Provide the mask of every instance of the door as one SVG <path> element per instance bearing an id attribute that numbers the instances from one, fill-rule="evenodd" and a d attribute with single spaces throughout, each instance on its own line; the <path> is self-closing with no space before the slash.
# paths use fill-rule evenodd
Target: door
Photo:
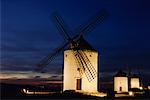
<path id="1" fill-rule="evenodd" d="M 122 87 L 120 87 L 120 91 L 122 91 Z"/>
<path id="2" fill-rule="evenodd" d="M 81 79 L 77 79 L 77 80 L 76 84 L 77 82 L 76 87 L 77 90 L 81 90 L 81 84 L 82 80 Z"/>

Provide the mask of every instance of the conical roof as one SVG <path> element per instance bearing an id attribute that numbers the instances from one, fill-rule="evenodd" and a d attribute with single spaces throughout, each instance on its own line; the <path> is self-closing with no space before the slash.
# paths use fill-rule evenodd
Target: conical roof
<path id="1" fill-rule="evenodd" d="M 78 48 L 81 50 L 92 50 L 96 51 L 87 41 L 82 37 L 84 36 L 80 36 L 79 40 L 78 41 Z"/>
<path id="2" fill-rule="evenodd" d="M 83 37 L 84 36 L 80 36 L 80 37 L 77 41 L 77 47 L 75 49 L 81 50 L 85 50 L 98 51 L 94 49 Z M 69 47 L 69 49 L 70 49 L 70 48 Z"/>
<path id="3" fill-rule="evenodd" d="M 124 72 L 120 70 L 121 71 L 117 71 L 119 72 L 113 77 L 127 77 L 127 74 Z"/>
<path id="4" fill-rule="evenodd" d="M 140 76 L 136 74 L 134 74 L 130 77 L 133 78 L 140 78 Z"/>

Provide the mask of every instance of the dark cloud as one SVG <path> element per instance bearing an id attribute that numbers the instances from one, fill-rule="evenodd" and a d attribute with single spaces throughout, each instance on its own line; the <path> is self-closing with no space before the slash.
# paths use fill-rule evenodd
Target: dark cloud
<path id="1" fill-rule="evenodd" d="M 2 64 L 0 65 L 1 67 L 1 71 L 29 71 L 33 70 L 33 67 L 30 67 L 34 65 L 24 65 L 26 64 L 18 65 L 20 64 L 16 65 L 18 64 L 14 65 L 12 64 L 13 62 L 10 64 L 6 63 L 8 64 Z"/>
<path id="2" fill-rule="evenodd" d="M 34 79 L 40 79 L 42 77 L 40 76 L 35 76 Z"/>
<path id="3" fill-rule="evenodd" d="M 47 79 L 54 80 L 62 80 L 63 78 L 63 76 L 61 75 L 56 75 L 58 76 L 54 75 L 50 77 Z"/>

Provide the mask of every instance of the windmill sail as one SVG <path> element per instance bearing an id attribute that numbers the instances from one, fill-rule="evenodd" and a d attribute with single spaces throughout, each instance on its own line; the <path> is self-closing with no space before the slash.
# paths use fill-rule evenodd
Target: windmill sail
<path id="1" fill-rule="evenodd" d="M 95 69 L 90 62 L 88 58 L 84 52 L 85 51 L 80 50 L 82 51 L 76 50 L 78 51 L 73 51 L 76 52 L 76 58 L 81 69 L 81 74 L 83 74 L 83 72 L 84 72 L 89 82 L 90 82 L 96 77 L 96 73 L 97 73 Z"/>
<path id="2" fill-rule="evenodd" d="M 83 56 L 80 56 L 84 58 L 82 59 L 85 64 L 83 65 L 87 66 L 85 68 L 85 73 L 89 81 L 91 81 L 95 78 L 97 73 L 94 67 L 91 63 L 87 56 L 84 52 L 85 51 L 80 51 L 80 54 Z"/>
<path id="3" fill-rule="evenodd" d="M 95 15 L 97 16 L 92 17 L 89 21 L 89 22 L 84 25 L 81 25 L 75 33 L 78 33 L 73 37 L 71 38 L 68 33 L 70 33 L 70 31 L 68 31 L 68 29 L 62 18 L 56 13 L 52 14 L 55 16 L 53 16 L 53 20 L 55 23 L 55 24 L 59 31 L 61 31 L 62 34 L 60 35 L 63 35 L 66 40 L 67 38 L 67 43 L 62 46 L 52 53 L 48 54 L 49 55 L 44 58 L 44 60 L 43 58 L 37 66 L 41 69 L 47 66 L 60 52 L 64 50 L 65 47 L 69 44 L 74 41 L 77 42 L 79 37 L 86 33 L 90 31 L 99 23 L 101 23 L 104 19 L 104 18 L 108 16 L 108 12 L 106 10 L 102 10 L 100 11 Z"/>
<path id="4" fill-rule="evenodd" d="M 81 69 L 80 73 L 83 74 L 83 72 L 84 72 L 89 82 L 90 82 L 97 76 L 97 72 L 94 67 L 91 63 L 91 62 L 84 51 L 88 50 L 91 51 L 95 51 L 95 49 L 93 49 L 91 45 L 87 42 L 86 42 L 82 36 L 81 36 L 78 41 L 78 42 L 75 43 L 77 44 L 71 44 L 74 45 L 74 48 L 71 47 L 70 49 L 72 49 L 73 53 L 73 55 L 76 57 L 74 57 L 77 63 L 77 64 Z"/>
<path id="5" fill-rule="evenodd" d="M 79 26 L 78 30 L 73 33 L 78 33 L 74 36 L 70 36 L 71 31 L 68 30 L 68 28 L 64 22 L 64 21 L 57 13 L 53 14 L 53 21 L 54 21 L 57 28 L 60 32 L 61 34 L 67 42 L 55 51 L 49 54 L 38 64 L 38 67 L 42 69 L 43 68 L 47 66 L 55 57 L 63 51 L 64 51 L 64 73 L 63 84 L 64 82 L 63 88 L 64 92 L 66 90 L 81 90 L 91 92 L 97 92 L 98 82 L 97 84 L 98 78 L 98 52 L 94 49 L 83 39 L 82 35 L 89 32 L 89 31 L 93 30 L 98 23 L 101 23 L 108 14 L 107 11 L 103 10 L 102 10 L 91 19 L 86 24 Z M 70 44 L 70 48 L 66 48 L 69 46 Z M 82 83 L 81 85 L 81 81 L 82 79 Z M 81 88 L 82 86 L 82 90 Z"/>
<path id="6" fill-rule="evenodd" d="M 96 25 L 98 23 L 102 22 L 105 17 L 107 17 L 108 13 L 106 12 L 108 11 L 102 10 L 91 19 L 86 25 L 80 26 L 80 27 L 77 33 L 79 33 L 73 37 L 70 37 L 69 33 L 72 31 L 68 31 L 68 29 L 62 18 L 56 13 L 55 13 L 53 17 L 53 21 L 56 22 L 55 24 L 58 29 L 62 34 L 67 41 L 67 43 L 62 46 L 55 51 L 51 54 L 50 54 L 41 61 L 38 65 L 41 68 L 48 65 L 60 52 L 64 50 L 64 48 L 70 44 L 72 44 L 72 47 L 69 49 L 72 49 L 77 63 L 81 70 L 80 73 L 81 76 L 84 72 L 89 82 L 91 82 L 96 76 L 97 78 L 97 72 L 96 70 L 89 59 L 84 51 L 85 50 L 89 50 L 96 51 L 83 39 L 82 35 L 88 32 L 93 29 Z"/>

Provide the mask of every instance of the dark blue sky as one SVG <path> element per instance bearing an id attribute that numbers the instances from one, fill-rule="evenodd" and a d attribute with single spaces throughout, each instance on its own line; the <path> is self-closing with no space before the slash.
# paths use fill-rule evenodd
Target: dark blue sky
<path id="1" fill-rule="evenodd" d="M 7 76 L 7 74 L 12 75 L 11 73 L 17 72 L 22 73 L 31 73 L 28 77 L 32 76 L 32 70 L 35 69 L 37 63 L 46 55 L 64 42 L 63 37 L 59 33 L 59 32 L 52 21 L 51 16 L 54 11 L 58 12 L 62 17 L 73 32 L 79 25 L 84 24 L 96 13 L 100 10 L 104 8 L 109 12 L 109 17 L 106 19 L 91 32 L 85 35 L 86 40 L 95 48 L 99 50 L 100 58 L 99 62 L 100 64 L 100 72 L 104 75 L 115 72 L 119 69 L 124 69 L 127 64 L 135 73 L 139 69 L 143 76 L 149 76 L 150 64 L 150 7 L 150 0 L 1 0 L 1 64 L 1 69 L 3 73 Z M 63 59 L 61 55 L 52 63 L 46 68 L 49 74 L 61 75 Z M 13 77 L 18 77 L 17 75 Z"/>

